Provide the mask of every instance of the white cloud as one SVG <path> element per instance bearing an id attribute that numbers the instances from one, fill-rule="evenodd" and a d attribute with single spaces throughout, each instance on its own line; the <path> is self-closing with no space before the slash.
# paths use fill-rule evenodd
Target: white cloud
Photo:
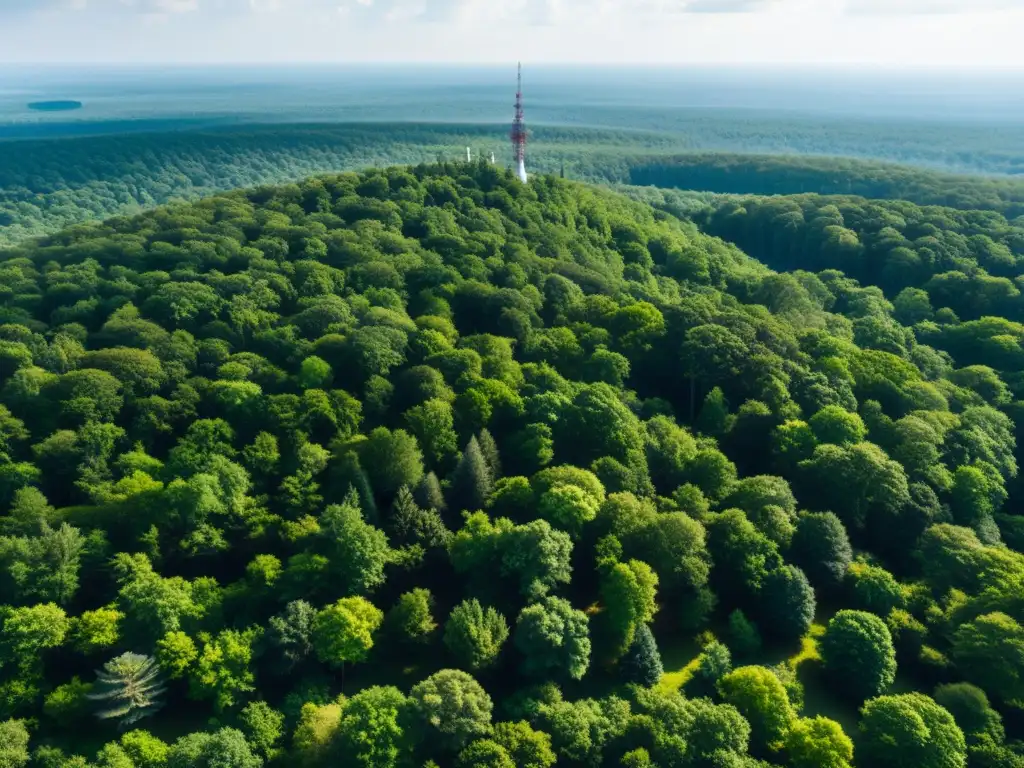
<path id="1" fill-rule="evenodd" d="M 68 10 L 170 14 L 197 11 L 228 13 L 257 12 L 277 12 L 292 15 L 319 10 L 341 11 L 356 17 L 396 20 L 447 21 L 462 19 L 515 17 L 534 22 L 551 22 L 561 19 L 594 15 L 678 14 L 682 13 L 711 14 L 753 13 L 769 9 L 790 0 L 0 0 L 0 14 Z"/>
<path id="2" fill-rule="evenodd" d="M 1001 11 L 1016 11 L 1024 8 L 1024 0 L 848 0 L 845 7 L 850 14 L 881 15 L 941 15 Z"/>
<path id="3" fill-rule="evenodd" d="M 1024 50 L 1017 39 L 1024 26 L 1024 0 L 0 0 L 0 26 L 4 31 L 0 61 L 235 61 L 268 63 L 275 61 L 500 61 L 638 63 L 862 63 L 943 66 L 1024 66 Z"/>

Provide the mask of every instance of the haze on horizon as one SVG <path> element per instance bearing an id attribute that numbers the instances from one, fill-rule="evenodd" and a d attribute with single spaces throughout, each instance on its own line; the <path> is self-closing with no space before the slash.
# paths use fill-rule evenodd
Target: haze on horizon
<path id="1" fill-rule="evenodd" d="M 1023 69 L 1024 49 L 1018 42 L 1024 27 L 1024 0 L 502 0 L 143 0 L 0 0 L 0 63 L 279 63 L 388 62 L 495 63 L 518 59 L 544 63 L 733 64 L 857 65 L 878 67 Z"/>

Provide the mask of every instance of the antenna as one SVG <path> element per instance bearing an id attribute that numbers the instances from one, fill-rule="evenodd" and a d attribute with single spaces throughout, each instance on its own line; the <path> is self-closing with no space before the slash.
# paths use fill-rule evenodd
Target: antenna
<path id="1" fill-rule="evenodd" d="M 471 148 L 467 146 L 466 151 L 466 159 L 467 163 L 471 163 L 472 161 Z"/>
<path id="2" fill-rule="evenodd" d="M 513 146 L 517 175 L 522 183 L 527 183 L 527 176 L 525 164 L 527 133 L 524 116 L 522 86 L 522 69 L 520 61 L 518 68 L 518 73 L 515 109 L 515 115 L 510 136 Z"/>

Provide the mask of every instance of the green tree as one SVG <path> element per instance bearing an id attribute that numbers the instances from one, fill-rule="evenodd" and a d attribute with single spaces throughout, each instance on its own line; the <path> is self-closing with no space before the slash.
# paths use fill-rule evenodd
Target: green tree
<path id="1" fill-rule="evenodd" d="M 551 702 L 544 701 L 537 707 L 541 726 L 551 735 L 553 748 L 559 757 L 571 762 L 588 765 L 601 765 L 609 742 L 624 734 L 629 719 L 630 711 L 629 703 L 612 695 L 604 700 L 582 699 L 571 702 L 565 701 L 556 693 Z"/>
<path id="2" fill-rule="evenodd" d="M 311 640 L 318 659 L 333 666 L 343 666 L 345 662 L 357 662 L 365 660 L 373 644 L 373 636 L 383 621 L 383 613 L 371 603 L 360 597 L 341 598 L 334 604 L 318 612 L 312 624 Z"/>
<path id="3" fill-rule="evenodd" d="M 953 637 L 953 658 L 968 680 L 976 684 L 1007 702 L 1021 700 L 1024 696 L 1024 629 L 1012 618 L 1005 613 L 996 612 L 983 615 L 958 627 Z"/>
<path id="4" fill-rule="evenodd" d="M 737 668 L 720 679 L 718 687 L 724 701 L 734 706 L 750 724 L 753 743 L 776 750 L 782 745 L 796 717 L 783 684 L 771 671 L 763 667 L 749 666 Z"/>
<path id="5" fill-rule="evenodd" d="M 88 695 L 92 689 L 92 685 L 82 681 L 77 677 L 73 677 L 69 682 L 57 687 L 46 696 L 43 706 L 44 714 L 56 721 L 63 727 L 74 727 L 76 723 L 83 720 L 90 710 Z"/>
<path id="6" fill-rule="evenodd" d="M 686 686 L 686 693 L 693 697 L 713 697 L 717 692 L 718 681 L 732 670 L 732 657 L 729 649 L 724 643 L 712 639 L 703 649 L 698 659 L 697 664 Z"/>
<path id="7" fill-rule="evenodd" d="M 867 429 L 859 415 L 848 411 L 836 405 L 829 405 L 820 410 L 811 418 L 809 423 L 818 442 L 839 445 L 852 445 L 862 442 L 867 434 Z"/>
<path id="8" fill-rule="evenodd" d="M 808 484 L 821 508 L 833 510 L 849 527 L 862 528 L 870 511 L 886 518 L 894 518 L 910 500 L 907 478 L 903 467 L 888 457 L 879 447 L 868 442 L 847 446 L 819 445 L 811 459 L 801 463 Z"/>
<path id="9" fill-rule="evenodd" d="M 157 643 L 156 652 L 156 657 L 163 672 L 173 679 L 177 679 L 185 676 L 189 669 L 199 656 L 199 652 L 193 639 L 182 631 L 169 632 Z"/>
<path id="10" fill-rule="evenodd" d="M 262 768 L 263 760 L 253 752 L 241 731 L 231 728 L 222 728 L 213 734 L 201 732 L 189 734 L 180 738 L 174 743 L 169 751 L 166 768 L 220 768 L 226 766 L 237 768 Z"/>
<path id="11" fill-rule="evenodd" d="M 270 642 L 280 650 L 286 666 L 291 668 L 308 658 L 313 651 L 313 627 L 317 614 L 315 608 L 305 601 L 297 600 L 288 603 L 283 613 L 270 618 L 268 636 Z"/>
<path id="12" fill-rule="evenodd" d="M 155 572 L 148 558 L 142 554 L 131 555 L 120 553 L 115 555 L 113 565 L 119 586 L 118 607 L 122 609 L 132 629 L 147 637 L 155 639 L 169 632 L 181 629 L 183 623 L 201 617 L 206 611 L 205 598 L 215 596 L 208 593 L 205 582 L 190 582 L 181 577 L 163 577 Z M 200 594 L 197 584 L 203 585 L 205 594 Z"/>
<path id="13" fill-rule="evenodd" d="M 307 702 L 301 705 L 297 724 L 292 739 L 292 753 L 300 765 L 311 766 L 321 765 L 330 760 L 334 739 L 340 726 L 342 714 L 342 706 L 336 702 L 320 704 L 311 702 Z M 327 698 L 325 693 L 323 699 L 326 703 Z"/>
<path id="14" fill-rule="evenodd" d="M 544 732 L 535 730 L 525 721 L 495 723 L 492 733 L 492 739 L 506 750 L 517 768 L 549 768 L 556 763 L 557 758 L 551 747 L 551 737 Z"/>
<path id="15" fill-rule="evenodd" d="M 664 590 L 699 589 L 707 583 L 710 567 L 705 528 L 702 524 L 683 513 L 667 513 L 649 517 L 633 532 L 623 538 L 624 547 L 628 555 L 649 564 L 658 576 L 660 585 Z"/>
<path id="16" fill-rule="evenodd" d="M 826 672 L 842 685 L 842 690 L 852 697 L 867 698 L 883 693 L 895 679 L 896 667 L 896 657 L 890 633 L 884 622 L 875 615 L 861 611 L 841 610 L 831 619 L 824 634 L 819 642 L 819 648 Z"/>
<path id="17" fill-rule="evenodd" d="M 911 765 L 921 768 L 963 768 L 966 764 L 966 744 L 963 734 L 950 713 L 938 705 L 929 697 L 919 693 L 911 693 L 894 696 L 882 696 L 869 701 L 863 706 L 860 727 L 862 735 L 858 748 L 859 754 L 872 765 L 882 768 L 895 768 Z"/>
<path id="18" fill-rule="evenodd" d="M 490 431 L 485 428 L 481 430 L 477 437 L 478 444 L 493 478 L 496 481 L 503 476 L 502 465 L 498 445 Z"/>
<path id="19" fill-rule="evenodd" d="M 490 729 L 493 705 L 490 697 L 473 677 L 461 670 L 440 670 L 411 688 L 410 696 L 411 704 L 424 742 L 437 743 L 443 750 L 458 751 L 475 738 L 486 735 Z"/>
<path id="20" fill-rule="evenodd" d="M 760 590 L 769 573 L 778 569 L 782 564 L 777 545 L 760 532 L 740 510 L 732 509 L 718 514 L 708 521 L 708 549 L 715 564 L 715 577 L 719 586 L 718 593 L 723 596 L 730 596 L 755 593 Z"/>
<path id="21" fill-rule="evenodd" d="M 446 505 L 439 481 L 436 474 L 429 472 L 422 479 L 420 483 L 416 488 L 415 495 L 416 501 L 423 507 L 429 510 L 433 510 L 439 513 L 445 511 Z"/>
<path id="22" fill-rule="evenodd" d="M 8 609 L 1 614 L 2 626 L 0 630 L 0 667 L 15 667 L 24 673 L 31 673 L 41 664 L 43 651 L 59 647 L 63 644 L 71 623 L 62 609 L 51 603 L 32 606 Z"/>
<path id="23" fill-rule="evenodd" d="M 162 741 L 145 730 L 134 730 L 123 734 L 120 740 L 120 746 L 133 762 L 136 768 L 162 768 L 166 763 L 170 748 Z"/>
<path id="24" fill-rule="evenodd" d="M 640 624 L 634 633 L 631 643 L 619 664 L 623 677 L 629 682 L 646 687 L 654 686 L 659 682 L 664 671 L 660 654 L 652 630 L 645 624 Z"/>
<path id="25" fill-rule="evenodd" d="M 815 616 L 816 604 L 814 591 L 803 572 L 795 566 L 785 565 L 765 576 L 760 594 L 762 613 L 764 617 L 763 625 L 771 628 L 771 632 L 780 638 L 791 641 L 799 639 L 809 630 Z"/>
<path id="26" fill-rule="evenodd" d="M 420 508 L 406 485 L 399 490 L 392 507 L 388 528 L 398 543 L 406 545 L 418 545 L 428 549 L 445 547 L 451 535 L 436 507 Z M 436 477 L 432 474 L 425 477 L 433 477 L 436 483 Z M 439 486 L 436 493 L 440 494 Z"/>
<path id="27" fill-rule="evenodd" d="M 703 434 L 717 438 L 725 434 L 730 424 L 730 415 L 727 401 L 721 388 L 716 386 L 707 394 L 700 409 L 695 426 Z"/>
<path id="28" fill-rule="evenodd" d="M 499 744 L 490 739 L 482 739 L 472 743 L 461 752 L 456 763 L 457 768 L 515 768 L 515 764 L 507 751 Z"/>
<path id="29" fill-rule="evenodd" d="M 329 385 L 333 377 L 333 372 L 330 365 L 320 357 L 310 356 L 301 363 L 297 378 L 299 385 L 302 389 L 323 389 Z"/>
<path id="30" fill-rule="evenodd" d="M 812 582 L 821 587 L 835 587 L 841 582 L 852 559 L 852 548 L 845 528 L 837 516 L 829 512 L 822 513 L 804 513 L 797 518 L 796 529 L 791 544 L 790 557 L 807 575 Z"/>
<path id="31" fill-rule="evenodd" d="M 902 587 L 891 574 L 883 568 L 858 560 L 850 565 L 845 580 L 854 599 L 855 607 L 882 616 L 888 616 L 892 609 L 904 607 L 904 593 Z"/>
<path id="32" fill-rule="evenodd" d="M 498 611 L 491 607 L 484 608 L 476 599 L 461 602 L 453 609 L 445 626 L 444 639 L 445 644 L 458 661 L 473 672 L 493 665 L 509 635 L 509 630 L 506 620 Z"/>
<path id="33" fill-rule="evenodd" d="M 687 466 L 697 455 L 697 444 L 693 437 L 684 429 L 676 425 L 672 419 L 665 416 L 657 416 L 646 422 L 646 456 L 652 479 L 657 488 L 668 490 L 679 486 L 684 480 Z"/>
<path id="34" fill-rule="evenodd" d="M 384 582 L 384 569 L 391 555 L 386 534 L 364 521 L 359 505 L 358 495 L 351 489 L 342 504 L 327 506 L 320 518 L 320 527 L 326 555 L 330 561 L 329 571 L 341 590 L 349 594 L 366 594 Z"/>
<path id="35" fill-rule="evenodd" d="M 0 555 L 0 559 L 4 560 L 12 581 L 23 601 L 55 602 L 66 606 L 78 591 L 80 562 L 86 540 L 79 530 L 65 523 L 54 529 L 44 519 L 39 525 L 36 535 L 13 542 L 10 553 L 6 558 Z"/>
<path id="36" fill-rule="evenodd" d="M 554 526 L 569 533 L 574 539 L 578 539 L 581 535 L 585 525 L 596 518 L 600 502 L 577 485 L 559 484 L 548 490 L 540 496 L 538 507 L 540 515 Z"/>
<path id="37" fill-rule="evenodd" d="M 405 421 L 409 430 L 416 438 L 431 466 L 440 466 L 458 451 L 458 437 L 454 428 L 454 413 L 451 406 L 446 400 L 432 399 L 408 410 L 405 414 Z"/>
<path id="38" fill-rule="evenodd" d="M 511 528 L 506 534 L 499 537 L 500 568 L 503 573 L 517 577 L 521 594 L 529 598 L 539 599 L 558 584 L 570 582 L 573 544 L 568 534 L 554 529 L 545 520 L 535 520 L 527 524 Z"/>
<path id="39" fill-rule="evenodd" d="M 570 603 L 562 598 L 548 597 L 542 602 L 524 608 L 517 621 L 514 640 L 516 647 L 524 655 L 523 668 L 527 674 L 545 676 L 549 673 L 566 676 L 577 680 L 582 678 L 589 666 L 591 647 L 589 635 L 588 618 L 583 612 L 573 609 Z"/>
<path id="40" fill-rule="evenodd" d="M 219 712 L 236 705 L 243 696 L 255 690 L 255 676 L 250 667 L 253 654 L 253 645 L 260 634 L 260 630 L 251 628 L 244 631 L 224 630 L 215 635 L 201 634 L 202 648 L 189 676 L 189 690 L 192 697 L 200 699 L 208 698 L 213 699 L 215 710 Z"/>
<path id="41" fill-rule="evenodd" d="M 620 562 L 609 565 L 602 569 L 600 589 L 613 639 L 615 657 L 625 653 L 633 642 L 635 633 L 639 627 L 652 621 L 657 610 L 656 599 L 658 577 L 647 564 L 636 560 L 631 560 L 625 563 Z"/>
<path id="42" fill-rule="evenodd" d="M 162 696 L 165 690 L 156 661 L 150 657 L 129 652 L 117 657 L 106 663 L 102 669 L 97 671 L 97 680 L 88 698 L 101 703 L 97 714 L 100 719 L 114 719 L 123 728 L 153 714 L 163 706 Z"/>
<path id="43" fill-rule="evenodd" d="M 23 768 L 29 764 L 30 757 L 29 748 L 30 738 L 28 728 L 23 720 L 10 719 L 0 722 L 0 767 L 5 768 Z"/>
<path id="44" fill-rule="evenodd" d="M 793 768 L 851 768 L 854 752 L 853 743 L 837 722 L 821 716 L 810 718 L 801 718 L 792 723 L 785 741 L 785 749 Z"/>
<path id="45" fill-rule="evenodd" d="M 283 714 L 273 709 L 265 701 L 253 701 L 246 705 L 239 713 L 239 723 L 248 743 L 267 760 L 271 760 L 281 752 L 276 746 L 283 734 L 283 729 L 285 718 Z"/>
<path id="46" fill-rule="evenodd" d="M 367 768 L 390 768 L 401 765 L 411 746 L 411 742 L 406 736 L 402 722 L 409 701 L 398 689 L 391 687 L 371 687 L 361 691 L 346 702 L 338 725 L 336 750 L 346 763 Z"/>
<path id="47" fill-rule="evenodd" d="M 451 507 L 457 510 L 473 511 L 484 509 L 494 486 L 494 479 L 476 438 L 472 437 L 467 445 L 452 478 L 451 495 Z"/>
<path id="48" fill-rule="evenodd" d="M 762 645 L 761 635 L 756 625 L 748 619 L 742 611 L 738 609 L 730 613 L 728 622 L 729 626 L 730 645 L 740 657 L 748 657 L 756 655 L 761 649 Z"/>
<path id="49" fill-rule="evenodd" d="M 429 590 L 422 588 L 417 588 L 401 595 L 395 606 L 389 611 L 386 617 L 386 623 L 401 639 L 419 643 L 427 643 L 437 626 L 432 614 L 434 600 Z"/>
<path id="50" fill-rule="evenodd" d="M 937 686 L 934 695 L 935 702 L 952 714 L 958 726 L 964 732 L 969 749 L 977 747 L 985 748 L 1002 744 L 1005 738 L 1005 731 L 1000 713 L 990 707 L 988 698 L 984 691 L 968 683 L 953 683 Z"/>
<path id="51" fill-rule="evenodd" d="M 111 608 L 103 608 L 84 612 L 73 620 L 70 632 L 72 646 L 81 653 L 88 655 L 100 650 L 116 645 L 120 636 L 119 625 L 125 614 Z"/>
<path id="52" fill-rule="evenodd" d="M 370 433 L 361 448 L 360 459 L 374 490 L 383 497 L 392 498 L 403 485 L 414 488 L 424 475 L 422 453 L 414 437 L 400 429 L 393 431 L 380 427 Z"/>

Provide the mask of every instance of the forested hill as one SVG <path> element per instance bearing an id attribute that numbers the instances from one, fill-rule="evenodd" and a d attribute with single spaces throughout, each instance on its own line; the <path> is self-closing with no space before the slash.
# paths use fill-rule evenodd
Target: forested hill
<path id="1" fill-rule="evenodd" d="M 1011 218 L 1024 215 L 1024 181 L 1019 176 L 979 177 L 927 171 L 903 165 L 846 158 L 693 153 L 671 157 L 634 158 L 630 163 L 628 173 L 629 183 L 634 185 L 697 190 L 726 194 L 789 195 L 808 193 L 827 195 L 852 195 L 877 199 L 906 200 L 920 205 L 943 206 L 964 210 L 988 210 L 1001 212 Z"/>
<path id="2" fill-rule="evenodd" d="M 506 156 L 505 130 L 493 125 L 345 124 L 333 125 L 255 125 L 197 128 L 188 124 L 147 133 L 128 121 L 109 126 L 120 134 L 43 140 L 0 141 L 0 248 L 86 221 L 131 214 L 169 202 L 194 199 L 239 187 L 288 182 L 321 173 L 462 157 L 469 145 L 477 156 Z M 779 144 L 778 125 L 739 120 L 730 126 L 711 129 L 699 121 L 675 132 L 641 131 L 542 126 L 531 129 L 530 168 L 542 172 L 565 172 L 570 178 L 600 183 L 650 185 L 726 193 L 793 194 L 809 192 L 910 200 L 919 204 L 1000 211 L 1012 217 L 1024 214 L 1024 181 L 1019 178 L 1021 158 L 1008 152 L 995 166 L 976 135 L 957 156 L 945 149 L 946 167 L 1003 173 L 993 177 L 965 176 L 876 161 L 815 156 L 723 154 L 767 146 L 774 151 L 869 155 L 884 151 L 891 159 L 938 164 L 913 152 L 893 155 L 896 149 L 870 133 L 847 136 L 835 124 L 823 135 L 806 136 L 807 125 L 789 126 L 796 132 L 790 145 Z M 937 149 L 948 144 L 955 133 L 933 137 Z M 711 144 L 720 153 L 694 152 Z"/>
<path id="3" fill-rule="evenodd" d="M 7 766 L 138 768 L 302 766 L 556 766 L 965 768 L 1022 764 L 1024 529 L 1012 510 L 1024 409 L 1018 321 L 992 316 L 961 317 L 915 275 L 895 303 L 835 267 L 872 281 L 873 218 L 886 220 L 885 237 L 919 257 L 957 242 L 967 224 L 873 204 L 749 201 L 702 214 L 705 223 L 795 272 L 775 272 L 695 226 L 609 191 L 540 175 L 524 186 L 494 166 L 459 164 L 352 173 L 226 195 L 72 229 L 7 251 L 0 262 L 0 690 L 0 753 Z M 972 276 L 1002 259 L 973 250 L 954 263 Z M 833 240 L 841 246 L 815 262 L 800 245 Z"/>

